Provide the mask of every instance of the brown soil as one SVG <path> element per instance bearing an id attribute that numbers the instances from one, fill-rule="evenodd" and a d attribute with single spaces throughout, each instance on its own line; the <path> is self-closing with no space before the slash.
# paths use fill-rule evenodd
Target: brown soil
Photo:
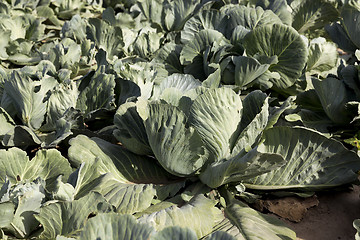
<path id="1" fill-rule="evenodd" d="M 313 207 L 306 202 L 304 202 L 305 207 L 309 209 L 305 212 L 301 221 L 296 223 L 282 218 L 282 219 L 288 223 L 289 227 L 295 231 L 299 240 L 353 240 L 356 232 L 352 224 L 354 220 L 360 218 L 360 186 L 354 186 L 352 191 L 325 193 L 319 194 L 317 195 L 318 205 L 313 204 Z"/>

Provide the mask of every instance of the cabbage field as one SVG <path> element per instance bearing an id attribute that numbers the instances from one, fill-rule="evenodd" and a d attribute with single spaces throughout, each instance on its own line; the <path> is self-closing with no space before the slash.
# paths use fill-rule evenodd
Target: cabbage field
<path id="1" fill-rule="evenodd" d="M 130 239 L 223 240 L 244 239 L 285 240 L 296 239 L 296 234 L 281 219 L 253 209 L 257 201 L 288 196 L 307 197 L 319 192 L 342 188 L 358 183 L 360 139 L 360 3 L 356 0 L 1 0 L 0 8 L 0 239 L 87 239 L 105 240 Z M 360 239 L 360 217 L 354 220 L 354 239 Z"/>

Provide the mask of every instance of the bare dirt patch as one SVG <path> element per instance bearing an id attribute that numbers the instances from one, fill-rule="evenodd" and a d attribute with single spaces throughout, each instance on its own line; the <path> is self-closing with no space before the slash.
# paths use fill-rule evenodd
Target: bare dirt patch
<path id="1" fill-rule="evenodd" d="M 320 203 L 316 206 L 308 208 L 301 221 L 297 223 L 285 219 L 281 218 L 288 223 L 289 227 L 295 231 L 299 240 L 353 240 L 356 232 L 352 225 L 354 220 L 360 218 L 360 186 L 354 186 L 352 191 L 320 193 L 316 195 L 319 202 Z"/>

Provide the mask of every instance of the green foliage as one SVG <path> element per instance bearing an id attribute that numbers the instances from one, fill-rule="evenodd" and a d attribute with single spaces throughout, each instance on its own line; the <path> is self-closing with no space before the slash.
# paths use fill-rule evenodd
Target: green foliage
<path id="1" fill-rule="evenodd" d="M 359 57 L 359 4 L 355 1 L 298 1 L 272 0 L 268 1 L 130 0 L 103 1 L 93 0 L 9 0 L 0 2 L 0 239 L 7 239 L 207 239 L 211 240 L 226 239 L 296 239 L 295 233 L 277 219 L 256 211 L 238 199 L 251 199 L 255 190 L 258 197 L 280 190 L 290 195 L 295 191 L 303 193 L 325 190 L 356 182 L 360 168 L 360 157 L 349 148 L 359 149 L 360 90 Z M 353 226 L 359 230 L 357 219 Z"/>

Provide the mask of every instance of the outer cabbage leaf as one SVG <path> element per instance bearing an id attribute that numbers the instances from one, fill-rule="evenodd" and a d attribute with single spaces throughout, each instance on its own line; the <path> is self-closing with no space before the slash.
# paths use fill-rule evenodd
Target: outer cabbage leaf
<path id="1" fill-rule="evenodd" d="M 352 41 L 346 32 L 346 31 L 342 26 L 342 25 L 336 22 L 335 22 L 330 25 L 325 26 L 325 29 L 326 31 L 329 35 L 332 41 L 336 43 L 340 49 L 341 49 L 348 52 L 355 52 L 358 48 Z"/>
<path id="2" fill-rule="evenodd" d="M 258 140 L 262 133 L 268 125 L 269 114 L 269 110 L 268 97 L 263 93 L 259 89 L 250 93 L 244 98 L 243 103 L 243 114 L 240 122 L 235 135 L 234 136 L 235 141 L 232 142 L 231 148 L 231 152 L 232 156 L 238 155 L 240 156 L 249 151 Z"/>
<path id="3" fill-rule="evenodd" d="M 95 214 L 107 212 L 111 211 L 112 207 L 99 193 L 90 192 L 88 195 L 78 200 L 75 200 L 71 202 L 61 202 L 51 203 L 41 208 L 39 215 L 36 215 L 35 218 L 41 223 L 43 227 L 43 231 L 39 237 L 41 239 L 55 239 L 58 235 L 62 235 L 67 237 L 76 236 L 78 233 L 84 226 L 90 214 Z"/>
<path id="4" fill-rule="evenodd" d="M 69 69 L 74 73 L 72 74 L 77 74 L 79 66 L 79 63 L 82 57 L 81 46 L 79 45 L 73 40 L 69 38 L 63 38 L 59 43 L 55 42 L 50 42 L 47 47 L 45 44 L 40 47 L 40 51 L 42 52 L 42 59 L 45 59 L 53 63 L 57 70 L 64 69 Z M 46 50 L 43 48 L 48 48 Z"/>
<path id="5" fill-rule="evenodd" d="M 201 82 L 200 81 L 195 79 L 192 75 L 184 74 L 172 74 L 172 75 L 163 80 L 159 85 L 157 90 L 154 87 L 154 91 L 153 96 L 157 96 L 164 92 L 166 89 L 171 88 L 175 88 L 181 91 L 183 94 L 187 92 L 200 86 L 201 86 Z M 159 93 L 156 92 L 158 91 Z"/>
<path id="6" fill-rule="evenodd" d="M 36 146 L 41 144 L 42 142 L 39 138 L 34 132 L 33 130 L 25 126 L 21 125 L 16 125 L 16 126 L 4 135 L 1 142 L 4 146 L 8 147 L 12 147 L 16 146 L 17 147 L 26 148 L 30 146 Z"/>
<path id="7" fill-rule="evenodd" d="M 121 215 L 113 213 L 109 213 L 107 214 L 100 214 L 95 217 L 90 219 L 86 224 L 79 238 L 80 239 L 121 239 L 125 240 L 138 239 L 165 240 L 169 239 L 180 240 L 195 240 L 197 239 L 195 232 L 188 228 L 183 228 L 176 226 L 168 227 L 157 233 L 153 227 L 146 223 L 138 223 L 134 217 L 130 215 Z"/>
<path id="8" fill-rule="evenodd" d="M 317 132 L 303 128 L 276 127 L 265 131 L 263 137 L 265 140 L 258 148 L 264 152 L 281 154 L 287 163 L 280 168 L 249 180 L 244 181 L 246 187 L 252 189 L 289 189 L 294 188 L 308 190 L 313 190 L 333 187 L 352 182 L 358 178 L 356 173 L 360 168 L 360 160 L 356 153 L 348 150 L 340 143 L 335 140 L 329 139 Z"/>
<path id="9" fill-rule="evenodd" d="M 232 182 L 236 182 L 241 181 L 258 176 L 264 173 L 269 172 L 277 169 L 285 163 L 283 159 L 280 155 L 276 154 L 261 153 L 255 148 L 243 156 L 242 155 L 215 162 L 207 166 L 205 170 L 199 176 L 202 182 L 206 184 L 210 187 L 215 188 L 227 183 Z"/>
<path id="10" fill-rule="evenodd" d="M 183 73 L 183 67 L 180 62 L 179 57 L 180 59 L 180 53 L 182 49 L 182 46 L 174 43 L 167 43 L 159 49 L 154 55 L 152 62 L 157 66 L 163 66 L 163 67 L 168 73 L 170 75 L 173 73 Z"/>
<path id="11" fill-rule="evenodd" d="M 170 32 L 171 31 L 179 31 L 183 29 L 185 23 L 194 13 L 199 6 L 201 2 L 200 0 L 175 0 L 173 1 L 168 1 L 164 2 L 166 3 L 164 10 L 164 17 L 163 24 L 166 30 Z"/>
<path id="12" fill-rule="evenodd" d="M 208 236 L 207 240 L 236 240 L 236 238 L 228 233 L 227 233 L 223 231 L 216 231 L 216 232 Z"/>
<path id="13" fill-rule="evenodd" d="M 222 217 L 221 211 L 218 208 L 214 207 L 215 203 L 214 201 L 206 198 L 202 195 L 197 195 L 191 199 L 188 203 L 179 208 L 180 207 L 173 206 L 154 213 L 148 215 L 144 215 L 137 220 L 141 223 L 148 223 L 154 227 L 155 229 L 159 231 L 167 227 L 177 225 L 189 228 L 196 232 L 198 238 L 205 236 L 211 232 L 213 227 Z"/>
<path id="14" fill-rule="evenodd" d="M 153 64 L 149 62 L 138 62 L 134 64 L 130 64 L 122 61 L 123 60 L 118 60 L 114 65 L 114 69 L 119 76 L 124 79 L 130 81 L 134 83 L 134 85 L 130 86 L 132 95 L 124 95 L 131 97 L 135 96 L 139 96 L 139 89 L 140 91 L 140 95 L 146 99 L 150 98 L 153 88 L 154 83 L 156 80 L 158 72 L 154 68 Z M 120 96 L 121 100 L 125 96 Z"/>
<path id="15" fill-rule="evenodd" d="M 271 1 L 261 0 L 257 2 L 257 5 L 260 6 L 265 9 L 273 11 L 281 20 L 284 24 L 289 25 L 291 25 L 293 21 L 291 11 L 289 11 L 289 5 L 288 5 L 286 0 L 273 0 Z"/>
<path id="16" fill-rule="evenodd" d="M 292 28 L 284 25 L 274 24 L 256 28 L 245 37 L 244 42 L 244 46 L 247 52 L 251 56 L 257 54 L 268 57 L 277 56 L 279 62 L 270 66 L 269 69 L 272 72 L 278 72 L 281 77 L 279 80 L 274 80 L 274 86 L 281 89 L 287 88 L 294 84 L 296 80 L 300 77 L 307 61 L 308 51 L 307 47 L 300 35 Z"/>
<path id="17" fill-rule="evenodd" d="M 39 81 L 33 81 L 30 77 L 26 76 L 21 76 L 18 72 L 14 71 L 8 81 L 4 83 L 5 88 L 4 90 L 9 98 L 11 98 L 19 116 L 25 125 L 33 129 L 38 129 L 42 125 L 46 111 L 46 101 L 44 101 L 47 91 L 52 89 L 57 83 L 54 78 L 43 78 Z"/>
<path id="18" fill-rule="evenodd" d="M 61 18 L 66 19 L 70 19 L 73 15 L 78 14 L 79 14 L 81 10 L 85 7 L 85 3 L 80 0 L 57 0 L 52 2 L 55 6 L 55 10 L 56 14 L 57 15 Z"/>
<path id="19" fill-rule="evenodd" d="M 143 121 L 139 115 L 137 111 L 137 104 L 132 102 L 128 102 L 121 105 L 116 112 L 114 119 L 114 123 L 117 128 L 114 132 L 115 137 L 129 150 L 134 153 L 141 155 L 151 155 L 152 151 L 149 145 L 148 139 Z"/>
<path id="20" fill-rule="evenodd" d="M 357 48 L 358 50 L 360 47 L 360 41 L 357 37 L 360 31 L 360 26 L 358 23 L 360 20 L 360 9 L 353 6 L 349 4 L 346 4 L 343 8 L 341 14 L 341 15 L 343 19 L 343 27 L 351 41 Z"/>
<path id="21" fill-rule="evenodd" d="M 142 58 L 151 58 L 154 53 L 160 48 L 160 46 L 162 39 L 162 34 L 160 33 L 156 33 L 156 29 L 152 29 L 148 31 L 144 31 L 144 29 L 140 30 L 142 31 L 136 38 L 132 45 L 133 51 L 135 54 Z"/>
<path id="22" fill-rule="evenodd" d="M 259 77 L 267 71 L 270 65 L 271 64 L 262 64 L 257 60 L 255 58 L 243 56 L 239 56 L 234 59 L 235 69 L 235 84 L 240 87 L 244 87 L 249 84 L 253 83 Z"/>
<path id="23" fill-rule="evenodd" d="M 14 217 L 15 209 L 15 205 L 11 202 L 1 202 L 0 205 L 0 216 L 2 216 L 2 218 L 0 220 L 0 229 L 5 228 L 10 228 L 10 224 L 12 221 Z"/>
<path id="24" fill-rule="evenodd" d="M 172 75 L 163 80 L 158 86 L 154 86 L 153 95 L 152 99 L 157 99 L 159 98 L 172 105 L 176 106 L 180 106 L 180 99 L 185 95 L 191 90 L 195 89 L 200 86 L 201 86 L 201 82 L 193 77 L 192 75 L 186 74 L 172 74 Z"/>
<path id="25" fill-rule="evenodd" d="M 135 239 L 144 240 L 149 239 L 150 235 L 154 232 L 154 228 L 146 224 L 141 224 L 137 223 L 135 218 L 130 215 L 121 215 L 113 213 L 106 214 L 100 214 L 93 218 L 89 219 L 81 233 L 79 240 L 98 239 L 117 239 L 128 240 Z"/>
<path id="26" fill-rule="evenodd" d="M 338 59 L 337 47 L 334 43 L 328 42 L 323 38 L 315 38 L 317 39 L 313 39 L 310 43 L 309 50 L 309 55 L 307 63 L 307 71 L 311 72 L 310 73 L 310 74 L 314 74 L 315 73 L 320 74 L 325 71 L 328 71 L 335 67 Z"/>
<path id="27" fill-rule="evenodd" d="M 8 150 L 0 150 L 0 163 L 1 161 L 0 170 L 0 184 L 5 183 L 5 176 L 9 179 L 11 183 L 15 184 L 19 181 L 26 180 L 33 180 L 39 177 L 50 182 L 55 180 L 59 175 L 65 175 L 65 177 L 69 176 L 72 170 L 67 160 L 63 157 L 62 157 L 60 152 L 54 149 L 46 150 L 42 150 L 38 151 L 35 157 L 30 161 L 28 157 L 25 152 L 17 148 L 12 148 Z"/>
<path id="28" fill-rule="evenodd" d="M 354 65 L 349 65 L 342 69 L 341 70 L 339 76 L 343 81 L 346 85 L 348 87 L 355 92 L 357 100 L 358 99 L 360 99 L 360 82 L 359 75 L 360 77 L 358 66 Z"/>
<path id="29" fill-rule="evenodd" d="M 211 66 L 209 66 L 209 61 L 208 57 L 210 58 L 212 53 L 213 54 L 223 46 L 229 43 L 227 39 L 219 32 L 215 30 L 209 29 L 205 29 L 195 34 L 193 39 L 186 44 L 183 48 L 180 55 L 180 60 L 181 64 L 185 65 L 184 72 L 191 74 L 196 78 L 201 80 L 205 80 L 207 76 L 211 73 Z"/>
<path id="30" fill-rule="evenodd" d="M 140 9 L 142 14 L 145 18 L 153 23 L 158 25 L 160 28 L 162 25 L 163 10 L 164 6 L 165 6 L 163 1 L 161 0 L 139 0 L 141 1 L 137 1 L 136 4 Z"/>
<path id="31" fill-rule="evenodd" d="M 152 235 L 150 239 L 153 240 L 166 240 L 170 239 L 175 240 L 194 240 L 198 239 L 195 232 L 192 230 L 188 228 L 184 228 L 177 226 L 172 226 L 174 227 L 169 227 L 165 228 L 159 232 L 156 232 L 158 233 Z"/>
<path id="32" fill-rule="evenodd" d="M 339 13 L 332 3 L 322 0 L 307 0 L 300 3 L 293 11 L 293 21 L 292 26 L 301 34 L 305 33 L 312 34 L 318 30 L 322 30 L 324 27 L 326 25 L 337 20 L 339 16 Z"/>
<path id="33" fill-rule="evenodd" d="M 41 40 L 44 35 L 45 25 L 41 24 L 41 19 L 31 14 L 27 14 L 17 15 L 10 16 L 5 14 L 0 14 L 1 23 L 0 25 L 0 29 L 4 31 L 11 31 L 11 40 L 13 41 L 20 38 L 23 39 L 27 39 L 33 41 L 37 41 Z"/>
<path id="34" fill-rule="evenodd" d="M 97 110 L 102 108 L 110 110 L 115 107 L 115 95 L 114 91 L 116 83 L 115 82 L 115 76 L 111 74 L 105 74 L 103 68 L 99 68 L 91 78 L 89 81 L 86 77 L 81 81 L 83 81 L 80 86 L 80 93 L 77 102 L 76 107 L 85 112 L 86 113 Z"/>
<path id="35" fill-rule="evenodd" d="M 125 150 L 120 146 L 112 144 L 97 138 L 90 139 L 81 135 L 71 140 L 69 151 L 69 159 L 74 165 L 79 166 L 82 162 L 86 163 L 84 169 L 79 168 L 79 172 L 73 175 L 71 182 L 80 196 L 86 195 L 91 190 L 97 191 L 104 195 L 107 200 L 116 207 L 118 212 L 131 214 L 148 208 L 156 195 L 160 198 L 159 191 L 166 191 L 165 198 L 172 192 L 177 192 L 183 185 L 183 180 L 172 180 L 170 175 L 158 165 L 154 163 L 154 159 L 148 157 L 136 155 Z"/>
<path id="36" fill-rule="evenodd" d="M 15 126 L 15 123 L 11 117 L 4 109 L 0 107 L 0 127 L 1 125 L 0 132 L 0 140 L 2 140 L 2 137 L 7 133 L 10 131 L 13 131 Z"/>
<path id="37" fill-rule="evenodd" d="M 195 34 L 205 29 L 211 29 L 216 30 L 224 34 L 226 33 L 227 25 L 227 19 L 228 19 L 225 14 L 221 11 L 213 9 L 209 10 L 203 10 L 191 18 L 186 22 L 182 31 L 181 32 L 181 42 L 184 43 L 191 41 L 194 38 Z"/>
<path id="38" fill-rule="evenodd" d="M 78 15 L 74 15 L 71 19 L 71 20 L 65 22 L 62 27 L 61 31 L 62 37 L 66 37 L 71 38 L 78 42 L 84 41 L 86 38 L 86 23 L 85 19 L 83 19 Z"/>
<path id="39" fill-rule="evenodd" d="M 312 79 L 313 84 L 316 92 L 319 98 L 324 111 L 329 118 L 336 124 L 348 124 L 352 119 L 351 112 L 346 109 L 345 105 L 349 100 L 349 94 L 344 83 L 338 79 L 332 78 L 327 78 L 323 80 Z M 336 98 L 332 97 L 336 95 Z"/>
<path id="40" fill-rule="evenodd" d="M 123 40 L 122 31 L 119 27 L 115 26 L 111 26 L 110 24 L 105 21 L 95 18 L 91 18 L 88 25 L 86 29 L 87 38 L 93 41 L 99 49 L 102 49 L 107 52 L 107 57 L 112 61 L 114 57 L 118 57 L 122 52 L 122 48 L 124 45 Z"/>
<path id="41" fill-rule="evenodd" d="M 194 174 L 199 169 L 203 166 L 208 156 L 207 152 L 197 131 L 192 127 L 187 127 L 187 119 L 184 113 L 174 106 L 166 104 L 159 104 L 153 103 L 148 106 L 149 115 L 144 122 L 146 131 L 149 141 L 150 146 L 153 151 L 156 158 L 165 169 L 171 173 L 180 176 L 185 176 Z"/>
<path id="42" fill-rule="evenodd" d="M 47 109 L 46 124 L 48 129 L 54 130 L 56 127 L 56 123 L 64 114 L 66 110 L 72 107 L 76 106 L 78 95 L 78 90 L 74 81 L 67 83 L 62 83 L 56 86 L 51 92 L 51 94 L 48 100 Z M 44 128 L 42 126 L 42 131 Z"/>
<path id="43" fill-rule="evenodd" d="M 229 4 L 231 5 L 226 5 L 219 11 L 223 12 L 230 17 L 226 36 L 229 38 L 232 34 L 233 30 L 239 25 L 251 30 L 261 26 L 276 24 L 282 24 L 282 22 L 276 14 L 270 10 L 264 10 L 260 7 L 253 8 L 240 5 L 235 5 Z"/>
<path id="44" fill-rule="evenodd" d="M 10 201 L 14 203 L 16 207 L 12 221 L 8 230 L 18 237 L 23 238 L 30 235 L 30 233 L 36 229 L 39 224 L 36 220 L 34 215 L 40 212 L 40 208 L 45 198 L 44 182 L 43 184 L 38 178 L 35 182 L 31 182 L 21 183 L 15 186 L 15 187 L 9 191 Z"/>
<path id="45" fill-rule="evenodd" d="M 225 219 L 219 224 L 215 228 L 215 230 L 221 230 L 226 232 L 233 236 L 237 239 L 246 240 L 253 240 L 257 239 L 266 240 L 285 240 L 296 239 L 296 234 L 291 230 L 280 220 L 272 216 L 260 213 L 240 202 L 234 199 L 225 209 Z"/>
<path id="46" fill-rule="evenodd" d="M 191 107 L 190 112 L 189 122 L 199 133 L 202 139 L 212 154 L 212 159 L 215 160 L 221 159 L 229 155 L 231 150 L 233 140 L 233 135 L 237 128 L 242 116 L 242 103 L 239 95 L 238 95 L 232 90 L 228 88 L 220 88 L 214 89 L 208 91 L 196 98 Z"/>

